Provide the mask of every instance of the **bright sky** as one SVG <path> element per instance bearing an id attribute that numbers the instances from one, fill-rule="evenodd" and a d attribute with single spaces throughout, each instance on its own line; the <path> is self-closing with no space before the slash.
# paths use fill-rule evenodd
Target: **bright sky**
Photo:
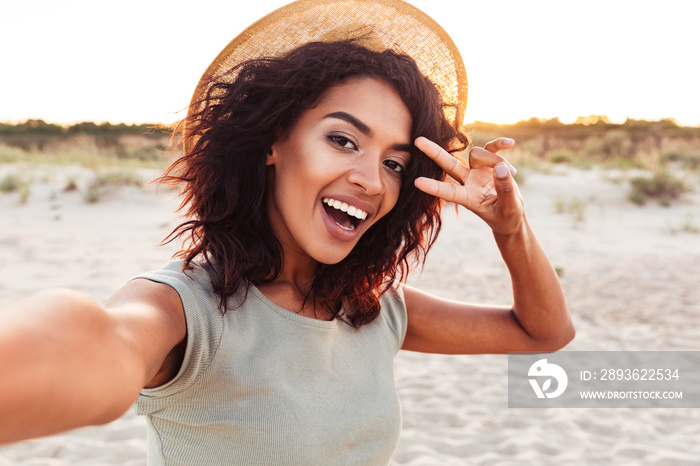
<path id="1" fill-rule="evenodd" d="M 568 123 L 583 115 L 607 115 L 611 120 L 675 118 L 680 124 L 700 126 L 700 67 L 698 61 L 700 2 L 689 0 L 586 0 L 409 0 L 438 21 L 456 41 L 465 62 L 469 81 L 469 101 L 466 120 L 508 123 L 533 117 L 558 118 Z M 202 72 L 228 41 L 249 24 L 287 2 L 283 0 L 129 0 L 111 1 L 79 0 L 7 0 L 0 7 L 0 121 L 18 122 L 32 117 L 67 124 L 83 121 L 140 123 L 145 122 L 172 122 L 180 117 Z"/>

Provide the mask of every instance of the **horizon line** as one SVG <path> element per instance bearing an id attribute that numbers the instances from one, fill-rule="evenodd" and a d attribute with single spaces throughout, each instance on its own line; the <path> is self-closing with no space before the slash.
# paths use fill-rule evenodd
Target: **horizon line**
<path id="1" fill-rule="evenodd" d="M 667 123 L 671 123 L 678 127 L 691 128 L 700 128 L 700 123 L 693 125 L 679 123 L 675 118 L 669 117 L 657 119 L 640 119 L 628 117 L 623 121 L 613 121 L 604 115 L 579 116 L 574 122 L 563 122 L 557 117 L 548 118 L 532 117 L 514 122 L 494 122 L 475 119 L 476 120 L 466 121 L 461 126 L 470 126 L 479 124 L 501 126 L 514 126 L 529 123 L 556 123 L 565 126 L 581 124 L 588 126 L 599 124 L 612 125 L 623 125 L 630 122 L 659 123 L 663 122 Z M 41 118 L 29 118 L 22 120 L 0 120 L 0 125 L 13 126 L 19 126 L 26 125 L 31 122 L 40 123 L 47 126 L 56 126 L 66 128 L 88 124 L 99 126 L 107 125 L 114 126 L 146 126 L 164 129 L 174 128 L 178 124 L 180 120 L 174 120 L 170 123 L 149 121 L 145 121 L 137 122 L 133 121 L 129 122 L 125 121 L 117 122 L 106 120 L 85 120 L 66 123 L 48 121 Z"/>

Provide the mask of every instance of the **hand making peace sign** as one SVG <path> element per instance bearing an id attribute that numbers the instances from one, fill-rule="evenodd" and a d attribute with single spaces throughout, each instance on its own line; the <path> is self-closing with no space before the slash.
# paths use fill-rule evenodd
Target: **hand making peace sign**
<path id="1" fill-rule="evenodd" d="M 523 200 L 517 185 L 513 179 L 515 170 L 504 157 L 497 154 L 499 150 L 511 148 L 514 144 L 513 139 L 500 138 L 486 144 L 484 148 L 474 146 L 469 153 L 468 166 L 436 144 L 424 137 L 418 137 L 415 142 L 416 147 L 437 163 L 442 169 L 458 183 L 444 182 L 422 177 L 415 180 L 415 185 L 418 189 L 447 201 L 457 203 L 472 211 L 488 224 L 495 234 L 509 235 L 519 231 L 523 221 Z"/>

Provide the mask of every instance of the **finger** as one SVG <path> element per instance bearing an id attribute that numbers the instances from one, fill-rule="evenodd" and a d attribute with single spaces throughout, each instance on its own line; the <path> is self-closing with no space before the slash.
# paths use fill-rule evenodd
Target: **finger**
<path id="1" fill-rule="evenodd" d="M 454 184 L 445 182 L 441 182 L 430 178 L 422 177 L 418 177 L 414 182 L 415 187 L 428 194 L 442 199 L 448 202 L 458 202 L 458 193 L 457 186 Z"/>
<path id="2" fill-rule="evenodd" d="M 499 162 L 494 167 L 494 185 L 500 206 L 501 211 L 505 213 L 510 212 L 513 208 L 517 208 L 516 184 L 515 183 L 510 169 L 510 165 L 506 162 Z"/>
<path id="3" fill-rule="evenodd" d="M 515 140 L 508 138 L 499 138 L 494 140 L 487 143 L 483 148 L 491 152 L 496 153 L 500 150 L 510 149 L 514 146 Z"/>
<path id="4" fill-rule="evenodd" d="M 480 147 L 474 147 L 469 154 L 469 165 L 473 168 L 494 167 L 499 163 L 506 163 L 510 172 L 514 176 L 517 174 L 517 170 L 503 157 L 499 155 Z"/>
<path id="5" fill-rule="evenodd" d="M 449 175 L 457 181 L 464 182 L 469 169 L 455 157 L 446 151 L 436 143 L 422 136 L 416 139 L 415 142 L 416 147 L 434 161 Z"/>
<path id="6" fill-rule="evenodd" d="M 507 161 L 504 157 L 486 149 L 479 147 L 473 147 L 469 153 L 469 163 L 472 168 L 495 167 L 496 164 L 501 163 L 507 163 Z"/>

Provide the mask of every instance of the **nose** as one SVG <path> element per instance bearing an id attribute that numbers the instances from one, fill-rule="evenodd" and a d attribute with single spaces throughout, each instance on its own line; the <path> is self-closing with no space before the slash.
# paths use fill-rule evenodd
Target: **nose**
<path id="1" fill-rule="evenodd" d="M 382 177 L 382 166 L 379 156 L 375 156 L 370 154 L 364 154 L 364 156 L 358 158 L 355 164 L 348 174 L 347 178 L 350 183 L 362 187 L 366 195 L 372 195 L 383 194 L 385 189 L 384 181 Z"/>

